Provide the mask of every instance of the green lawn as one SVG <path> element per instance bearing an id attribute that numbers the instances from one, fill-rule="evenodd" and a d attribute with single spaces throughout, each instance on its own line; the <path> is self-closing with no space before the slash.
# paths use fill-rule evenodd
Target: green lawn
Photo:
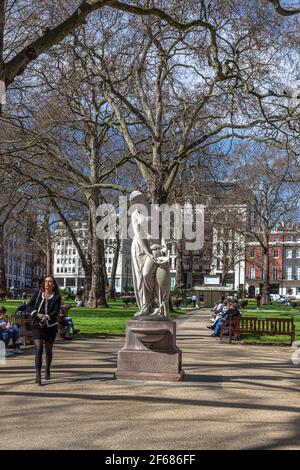
<path id="1" fill-rule="evenodd" d="M 79 335 L 89 335 L 87 336 L 101 335 L 124 334 L 127 321 L 132 319 L 134 314 L 138 309 L 133 306 L 124 307 L 122 300 L 118 300 L 113 302 L 109 302 L 110 308 L 106 309 L 98 309 L 78 308 L 74 307 L 69 311 L 74 321 L 75 326 L 81 330 Z M 256 304 L 253 304 L 253 309 L 249 308 L 249 303 L 246 309 L 241 310 L 242 316 L 273 317 L 289 318 L 294 317 L 296 332 L 296 339 L 300 341 L 300 311 L 299 313 L 290 307 L 283 306 L 279 303 L 274 302 L 273 305 L 262 306 L 261 310 L 267 310 L 276 309 L 276 312 L 264 313 L 256 310 Z M 261 335 L 263 336 L 248 334 L 250 335 L 243 335 L 243 341 L 247 343 L 274 344 L 289 344 L 291 339 L 287 336 L 279 336 Z M 7 309 L 8 314 L 14 314 L 18 306 L 23 303 L 20 301 L 1 302 Z M 185 310 L 177 310 L 170 315 L 174 319 L 181 315 L 185 314 Z"/>
<path id="2" fill-rule="evenodd" d="M 137 311 L 137 307 L 133 306 L 125 307 L 121 300 L 110 302 L 109 303 L 110 308 L 101 309 L 85 308 L 78 308 L 74 307 L 70 309 L 69 313 L 73 320 L 76 328 L 80 328 L 80 335 L 100 335 L 124 334 L 127 321 L 133 319 L 133 315 Z M 18 306 L 23 303 L 19 301 L 9 301 L 1 303 L 6 307 L 8 314 L 14 314 Z M 186 312 L 183 310 L 176 310 L 170 317 L 174 319 Z"/>
<path id="3" fill-rule="evenodd" d="M 284 305 L 282 303 L 278 302 L 273 302 L 272 304 L 268 305 L 261 305 L 260 310 L 270 310 L 282 312 L 281 311 L 287 312 L 291 312 L 295 310 L 299 310 L 299 309 Z M 243 311 L 246 310 L 256 310 L 257 309 L 256 302 L 248 302 L 248 304 Z"/>

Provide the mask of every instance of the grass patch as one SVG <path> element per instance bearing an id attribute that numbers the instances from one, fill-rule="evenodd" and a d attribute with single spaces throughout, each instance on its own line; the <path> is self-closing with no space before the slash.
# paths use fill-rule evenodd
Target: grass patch
<path id="1" fill-rule="evenodd" d="M 282 303 L 278 302 L 274 302 L 270 305 L 261 305 L 260 310 L 270 310 L 281 311 L 279 312 L 284 311 L 288 312 L 295 311 L 295 309 L 289 306 L 283 305 Z M 256 303 L 252 302 L 248 303 L 248 305 L 241 311 L 246 310 L 254 310 L 258 313 L 259 313 L 259 309 L 258 312 L 257 310 Z"/>
<path id="2" fill-rule="evenodd" d="M 253 316 L 261 318 L 294 318 L 295 329 L 296 335 L 296 340 L 300 340 L 300 314 L 292 313 L 290 307 L 290 311 L 275 312 L 265 313 L 261 313 L 258 311 L 252 313 L 246 312 L 242 310 L 241 313 L 243 317 L 248 317 Z M 270 344 L 283 344 L 290 345 L 290 336 L 274 335 L 269 335 L 247 334 L 242 334 L 241 337 L 244 343 Z"/>
<path id="3" fill-rule="evenodd" d="M 127 321 L 132 320 L 134 315 L 137 311 L 137 307 L 133 306 L 125 307 L 121 300 L 109 302 L 109 308 L 98 309 L 96 308 L 73 307 L 68 311 L 73 320 L 76 328 L 80 329 L 79 335 L 103 335 L 124 334 Z M 6 307 L 8 315 L 12 315 L 22 303 L 21 301 L 9 301 L 1 303 Z M 171 314 L 171 318 L 174 319 L 186 313 L 185 310 L 177 310 Z"/>

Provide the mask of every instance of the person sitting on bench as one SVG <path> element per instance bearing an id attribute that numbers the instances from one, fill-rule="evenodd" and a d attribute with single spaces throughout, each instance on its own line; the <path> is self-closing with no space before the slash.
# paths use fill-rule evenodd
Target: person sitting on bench
<path id="1" fill-rule="evenodd" d="M 230 317 L 232 317 L 241 316 L 240 312 L 236 303 L 229 303 L 229 308 L 222 317 L 218 320 L 214 326 L 214 331 L 212 335 L 214 337 L 219 335 L 221 327 L 223 321 L 226 321 L 230 319 Z"/>
<path id="2" fill-rule="evenodd" d="M 72 318 L 67 313 L 69 309 L 70 308 L 66 309 L 62 308 L 61 310 L 60 317 L 60 321 L 65 330 L 64 339 L 68 340 L 72 339 L 71 334 L 75 334 L 79 332 L 80 332 L 80 330 L 75 328 Z"/>
<path id="3" fill-rule="evenodd" d="M 5 319 L 6 309 L 4 306 L 0 305 L 0 338 L 4 341 L 6 349 L 6 357 L 10 356 L 14 354 L 23 354 L 23 352 L 20 348 L 20 344 L 21 342 L 19 329 L 16 324 L 12 324 Z M 11 338 L 13 342 L 14 349 L 13 353 L 9 351 L 7 351 L 7 347 L 10 341 Z"/>

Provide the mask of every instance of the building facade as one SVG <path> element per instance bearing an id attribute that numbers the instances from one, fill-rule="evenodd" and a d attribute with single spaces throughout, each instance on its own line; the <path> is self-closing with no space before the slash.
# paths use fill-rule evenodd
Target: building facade
<path id="1" fill-rule="evenodd" d="M 272 232 L 269 239 L 269 257 L 270 293 L 284 295 L 300 295 L 300 234 L 296 231 L 281 230 Z M 256 296 L 254 295 L 263 289 L 263 258 L 262 249 L 258 242 L 248 241 L 246 248 L 246 286 L 250 296 Z"/>
<path id="2" fill-rule="evenodd" d="M 219 276 L 219 284 L 234 290 L 243 289 L 245 282 L 245 238 L 242 234 L 238 233 L 231 229 L 228 230 L 226 236 L 224 233 L 224 228 L 213 228 L 212 253 L 212 258 L 210 274 Z"/>
<path id="3" fill-rule="evenodd" d="M 24 236 L 24 229 L 17 226 L 9 225 L 5 233 L 4 241 L 5 263 L 5 270 L 7 290 L 13 294 L 18 293 L 21 291 L 31 292 L 40 287 L 42 281 L 46 274 L 46 258 L 44 253 L 27 237 L 26 230 Z"/>
<path id="4" fill-rule="evenodd" d="M 84 287 L 85 280 L 85 276 L 80 257 L 78 252 L 69 234 L 63 225 L 59 224 L 56 230 L 55 237 L 53 264 L 53 272 L 60 288 L 69 290 L 75 292 Z M 121 243 L 115 279 L 115 289 L 117 293 L 122 293 L 133 288 L 130 248 L 131 244 L 129 240 L 121 240 Z M 76 236 L 85 255 L 87 255 L 88 249 L 88 239 L 87 224 L 82 222 L 76 222 L 74 229 Z M 115 240 L 108 240 L 105 250 L 105 260 L 107 271 L 108 282 L 111 282 L 111 275 L 115 250 Z"/>

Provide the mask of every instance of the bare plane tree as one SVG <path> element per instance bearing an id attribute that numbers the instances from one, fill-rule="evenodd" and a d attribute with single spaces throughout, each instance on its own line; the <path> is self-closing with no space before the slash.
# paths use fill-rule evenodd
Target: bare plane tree
<path id="1" fill-rule="evenodd" d="M 281 152 L 274 153 L 274 149 L 267 148 L 261 145 L 253 147 L 243 148 L 244 155 L 240 158 L 240 166 L 236 172 L 235 176 L 237 185 L 240 189 L 240 196 L 248 207 L 249 215 L 243 229 L 243 220 L 237 221 L 237 229 L 247 237 L 248 241 L 256 241 L 262 249 L 263 275 L 263 302 L 268 304 L 269 300 L 270 274 L 270 234 L 284 223 L 294 222 L 297 217 L 300 193 L 298 184 L 287 182 L 291 161 L 285 153 Z"/>

